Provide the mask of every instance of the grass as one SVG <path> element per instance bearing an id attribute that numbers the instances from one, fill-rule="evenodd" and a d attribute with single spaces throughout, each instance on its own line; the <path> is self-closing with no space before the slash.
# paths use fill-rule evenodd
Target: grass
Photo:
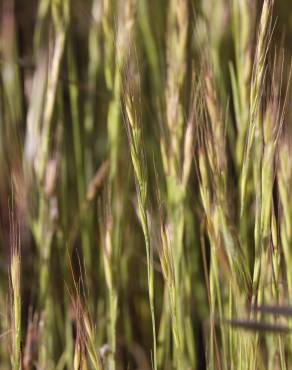
<path id="1" fill-rule="evenodd" d="M 289 0 L 122 0 L 41 0 L 37 1 L 3 0 L 0 7 L 0 221 L 0 369 L 47 370 L 197 369 L 222 370 L 290 369 L 292 358 L 292 282 L 291 263 L 292 221 L 291 104 L 291 6 Z"/>

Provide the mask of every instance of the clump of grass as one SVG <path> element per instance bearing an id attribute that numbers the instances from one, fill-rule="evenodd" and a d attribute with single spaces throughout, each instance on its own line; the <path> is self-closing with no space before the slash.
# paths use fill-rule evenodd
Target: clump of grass
<path id="1" fill-rule="evenodd" d="M 0 250 L 0 348 L 1 368 L 55 370 L 76 369 L 116 370 L 131 369 L 288 369 L 292 356 L 290 304 L 292 294 L 291 255 L 291 131 L 288 124 L 291 118 L 289 81 L 291 49 L 287 40 L 292 32 L 288 18 L 289 0 L 209 0 L 154 0 L 28 1 L 25 8 L 20 1 L 3 0 L 0 9 Z M 11 193 L 15 194 L 14 212 L 18 225 L 10 221 L 12 212 L 5 206 Z M 7 295 L 11 301 L 8 325 L 5 320 Z M 279 37 L 285 26 L 288 37 Z M 8 253 L 9 236 L 12 252 Z"/>

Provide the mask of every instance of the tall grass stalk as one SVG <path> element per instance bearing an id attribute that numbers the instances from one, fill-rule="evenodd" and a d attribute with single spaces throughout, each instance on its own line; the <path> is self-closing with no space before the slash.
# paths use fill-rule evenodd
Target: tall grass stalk
<path id="1" fill-rule="evenodd" d="M 15 223 L 15 221 L 11 220 L 12 227 L 11 228 L 11 261 L 10 270 L 12 293 L 12 336 L 13 340 L 12 347 L 12 368 L 15 370 L 22 370 L 21 361 L 21 296 L 21 289 L 20 284 L 21 268 L 20 245 L 20 237 L 18 227 Z"/>
<path id="2" fill-rule="evenodd" d="M 183 268 L 183 260 L 184 210 L 189 173 L 189 165 L 192 155 L 192 128 L 193 122 L 189 122 L 188 130 L 185 127 L 185 120 L 183 116 L 184 105 L 182 99 L 186 73 L 185 57 L 187 52 L 188 26 L 189 17 L 188 12 L 188 5 L 187 1 L 175 1 L 170 1 L 167 20 L 166 60 L 167 69 L 165 87 L 165 123 L 162 130 L 160 142 L 164 173 L 166 179 L 167 197 L 167 204 L 166 208 L 169 230 L 171 237 L 169 240 L 171 246 L 167 248 L 172 255 L 173 277 L 174 285 L 170 286 L 175 290 L 175 295 L 173 290 L 169 288 L 170 303 L 172 307 L 173 334 L 177 355 L 177 366 L 182 369 L 187 365 L 183 363 L 183 359 L 188 357 L 186 345 L 186 329 L 184 326 L 183 317 L 189 314 L 184 304 L 185 296 L 185 286 L 180 284 Z M 185 160 L 183 171 L 178 164 Z M 186 141 L 185 152 L 183 142 L 184 136 Z M 169 278 L 166 278 L 167 283 L 169 286 Z M 161 240 L 166 240 L 165 236 Z"/>
<path id="3" fill-rule="evenodd" d="M 133 73 L 126 76 L 126 81 L 127 85 L 124 93 L 127 130 L 130 148 L 130 151 L 134 172 L 137 189 L 138 205 L 139 215 L 144 237 L 146 250 L 147 264 L 147 276 L 149 300 L 152 324 L 153 344 L 153 366 L 154 370 L 157 370 L 156 320 L 155 319 L 154 292 L 154 274 L 153 251 L 153 247 L 150 243 L 150 239 L 149 222 L 147 213 L 148 209 L 148 189 L 146 169 L 145 156 L 143 145 L 143 141 L 141 125 L 139 121 L 139 111 L 137 111 L 140 106 L 139 93 L 140 84 L 134 80 L 140 78 L 132 72 Z"/>

